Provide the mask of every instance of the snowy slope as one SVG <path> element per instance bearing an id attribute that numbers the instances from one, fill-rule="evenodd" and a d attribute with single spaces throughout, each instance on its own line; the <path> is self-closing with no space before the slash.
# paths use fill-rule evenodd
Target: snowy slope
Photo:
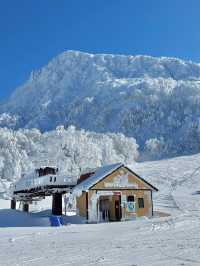
<path id="1" fill-rule="evenodd" d="M 200 125 L 199 121 L 200 113 L 200 65 L 173 58 L 156 58 L 148 56 L 129 56 L 100 54 L 96 55 L 73 51 L 66 51 L 56 57 L 41 69 L 33 72 L 28 81 L 16 90 L 9 100 L 0 106 L 0 126 L 8 126 L 12 128 L 18 128 L 25 127 L 30 128 L 35 127 L 44 131 L 52 129 L 61 124 L 68 126 L 72 124 L 78 127 L 98 132 L 121 132 L 128 136 L 133 136 L 140 145 L 140 149 L 156 158 L 181 154 L 200 152 Z"/>
<path id="2" fill-rule="evenodd" d="M 11 218 L 7 224 L 8 228 L 0 228 L 0 265 L 7 266 L 14 265 L 23 266 L 27 265 L 36 266 L 42 265 L 47 266 L 59 266 L 70 265 L 77 266 L 81 265 L 102 266 L 120 265 L 127 266 L 187 266 L 195 266 L 200 265 L 200 259 L 199 244 L 200 234 L 199 230 L 200 224 L 200 205 L 199 207 L 200 195 L 194 193 L 200 190 L 200 154 L 192 156 L 178 157 L 173 159 L 141 163 L 135 163 L 129 166 L 150 182 L 159 188 L 159 192 L 155 194 L 155 209 L 172 214 L 171 216 L 167 217 L 149 219 L 141 218 L 135 221 L 119 223 L 102 224 L 78 225 L 73 224 L 59 228 L 50 228 L 46 218 L 31 214 L 24 214 L 16 211 L 0 210 L 0 224 L 5 224 L 5 217 Z M 25 226 L 45 226 L 36 228 L 30 227 L 16 228 L 14 224 L 19 227 L 21 222 Z M 46 202 L 47 209 L 50 203 Z M 0 204 L 6 205 L 2 200 Z"/>
<path id="3" fill-rule="evenodd" d="M 198 155 L 178 157 L 166 160 L 162 160 L 158 161 L 141 163 L 136 163 L 130 166 L 138 173 L 159 189 L 160 192 L 154 193 L 154 205 L 155 209 L 176 215 L 182 213 L 188 213 L 191 215 L 196 215 L 196 213 L 200 213 L 200 203 L 199 205 L 200 195 L 195 193 L 200 190 L 200 154 L 196 154 Z"/>
<path id="4" fill-rule="evenodd" d="M 75 225 L 67 226 L 60 228 L 32 228 L 7 228 L 0 229 L 0 233 L 1 237 L 0 242 L 0 265 L 5 266 L 15 265 L 16 266 L 23 266 L 27 265 L 34 266 L 63 266 L 67 265 L 74 266 L 123 266 L 196 266 L 200 265 L 199 241 L 200 237 L 199 227 L 200 225 L 199 219 L 181 217 L 181 218 L 174 221 L 165 219 L 141 220 L 130 222 L 105 224 Z"/>

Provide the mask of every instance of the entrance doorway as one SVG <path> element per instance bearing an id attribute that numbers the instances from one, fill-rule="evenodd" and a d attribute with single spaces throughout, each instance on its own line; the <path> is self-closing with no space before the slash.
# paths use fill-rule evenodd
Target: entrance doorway
<path id="1" fill-rule="evenodd" d="M 116 221 L 121 221 L 122 216 L 121 205 L 121 196 L 117 196 L 117 198 L 115 195 L 115 215 Z"/>
<path id="2" fill-rule="evenodd" d="M 112 194 L 110 195 L 102 195 L 99 197 L 98 206 L 97 204 L 98 217 L 98 221 L 108 222 L 109 221 L 121 221 L 122 217 L 121 198 L 121 196 L 120 192 L 112 192 Z"/>
<path id="3" fill-rule="evenodd" d="M 101 217 L 99 218 L 103 221 L 109 221 L 110 219 L 109 204 L 110 206 L 109 202 L 109 198 L 107 197 L 101 197 L 100 199 L 100 203 L 99 207 L 100 215 Z"/>

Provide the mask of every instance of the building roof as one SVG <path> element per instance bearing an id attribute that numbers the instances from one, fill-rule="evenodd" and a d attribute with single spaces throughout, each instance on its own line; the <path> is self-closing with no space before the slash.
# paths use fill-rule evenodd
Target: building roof
<path id="1" fill-rule="evenodd" d="M 108 165 L 101 167 L 97 168 L 94 172 L 95 172 L 94 174 L 90 176 L 86 179 L 82 181 L 82 182 L 75 186 L 74 190 L 77 191 L 86 191 L 103 179 L 118 169 L 122 167 L 124 167 L 134 174 L 136 177 L 140 179 L 154 190 L 157 191 L 158 191 L 158 189 L 149 183 L 134 172 L 130 169 L 129 168 L 124 166 L 125 165 L 121 163 L 117 163 L 115 164 Z"/>
<path id="2" fill-rule="evenodd" d="M 75 189 L 76 190 L 86 191 L 87 190 L 97 183 L 106 176 L 110 174 L 114 171 L 124 165 L 120 163 L 115 163 L 117 164 L 108 165 L 101 167 L 100 167 L 96 169 L 94 174 L 89 177 L 76 186 Z"/>

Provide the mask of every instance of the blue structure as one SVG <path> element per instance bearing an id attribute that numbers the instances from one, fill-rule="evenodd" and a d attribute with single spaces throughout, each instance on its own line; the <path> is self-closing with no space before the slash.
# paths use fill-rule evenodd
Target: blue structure
<path id="1" fill-rule="evenodd" d="M 50 215 L 50 220 L 51 226 L 56 227 L 63 225 L 62 224 L 62 216 L 58 216 L 52 215 L 51 217 Z"/>

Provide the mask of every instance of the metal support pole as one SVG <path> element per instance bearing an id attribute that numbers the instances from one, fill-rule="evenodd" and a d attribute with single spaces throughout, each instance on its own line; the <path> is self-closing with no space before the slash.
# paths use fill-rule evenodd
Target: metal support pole
<path id="1" fill-rule="evenodd" d="M 16 201 L 17 200 L 13 199 L 11 201 L 11 209 L 16 209 Z"/>
<path id="2" fill-rule="evenodd" d="M 27 203 L 23 203 L 23 211 L 25 212 L 29 212 L 29 204 Z"/>
<path id="3" fill-rule="evenodd" d="M 89 218 L 88 205 L 88 192 L 86 192 L 86 218 L 87 222 Z"/>
<path id="4" fill-rule="evenodd" d="M 62 193 L 54 193 L 52 197 L 52 214 L 55 215 L 62 215 Z"/>
<path id="5" fill-rule="evenodd" d="M 67 200 L 66 193 L 64 197 L 64 203 L 65 211 L 65 215 L 66 217 L 67 209 Z"/>

